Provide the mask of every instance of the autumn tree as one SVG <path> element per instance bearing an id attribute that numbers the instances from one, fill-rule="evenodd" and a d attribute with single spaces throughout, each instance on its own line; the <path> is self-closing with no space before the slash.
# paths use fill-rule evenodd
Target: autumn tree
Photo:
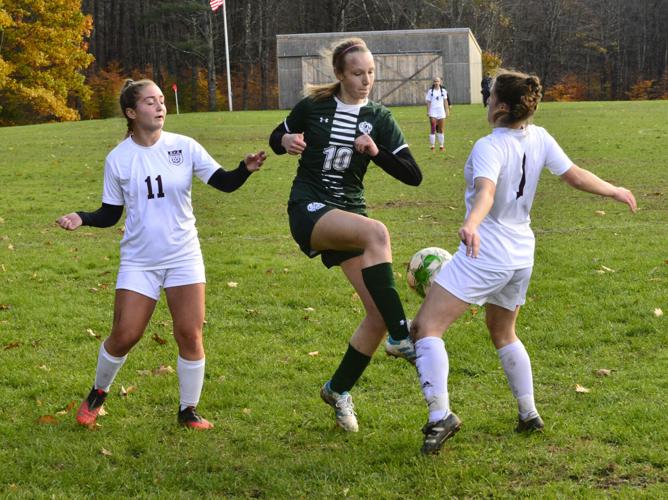
<path id="1" fill-rule="evenodd" d="M 87 53 L 85 38 L 89 36 L 92 26 L 92 17 L 81 14 L 81 0 L 0 0 L 0 106 L 0 124 L 16 124 L 40 121 L 59 120 L 76 120 L 80 116 L 75 108 L 77 100 L 86 100 L 90 92 L 84 84 L 83 70 L 93 61 L 93 56 Z"/>

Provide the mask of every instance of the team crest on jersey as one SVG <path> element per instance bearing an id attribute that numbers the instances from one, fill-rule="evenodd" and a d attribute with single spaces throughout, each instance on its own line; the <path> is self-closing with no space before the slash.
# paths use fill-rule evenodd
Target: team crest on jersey
<path id="1" fill-rule="evenodd" d="M 168 155 L 170 165 L 178 166 L 182 164 L 184 160 L 182 152 L 182 150 L 175 150 L 171 151 L 168 151 Z"/>
<path id="2" fill-rule="evenodd" d="M 364 134 L 368 134 L 372 131 L 373 127 L 369 122 L 363 121 L 358 126 L 359 130 Z"/>

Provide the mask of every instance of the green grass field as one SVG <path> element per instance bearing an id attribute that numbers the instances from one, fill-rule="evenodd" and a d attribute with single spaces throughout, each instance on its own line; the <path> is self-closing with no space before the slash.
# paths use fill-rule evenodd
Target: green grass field
<path id="1" fill-rule="evenodd" d="M 200 410 L 217 425 L 210 433 L 189 432 L 174 425 L 179 394 L 176 373 L 154 373 L 162 365 L 176 368 L 176 349 L 163 297 L 146 333 L 117 378 L 96 431 L 75 425 L 74 408 L 91 387 L 99 343 L 110 329 L 120 233 L 118 227 L 103 230 L 85 227 L 72 234 L 55 227 L 55 218 L 73 210 L 95 210 L 100 204 L 104 158 L 125 133 L 122 119 L 0 129 L 0 498 L 144 497 L 165 498 L 222 497 L 267 498 L 620 497 L 668 497 L 667 344 L 668 315 L 668 203 L 668 102 L 544 103 L 534 120 L 552 133 L 576 163 L 634 191 L 640 207 L 636 215 L 613 201 L 575 191 L 545 172 L 532 213 L 538 251 L 528 301 L 519 318 L 518 331 L 532 358 L 537 405 L 547 425 L 544 435 L 518 436 L 513 431 L 517 411 L 495 352 L 484 331 L 484 311 L 472 311 L 456 323 L 447 336 L 452 406 L 465 424 L 437 458 L 418 455 L 426 412 L 413 367 L 378 352 L 354 392 L 361 432 L 349 436 L 335 428 L 333 414 L 319 399 L 319 386 L 332 374 L 363 311 L 339 269 L 329 270 L 301 255 L 289 234 L 285 207 L 296 158 L 271 155 L 262 171 L 234 194 L 223 194 L 194 180 L 193 198 L 207 270 L 207 373 Z M 464 214 L 462 169 L 473 142 L 488 132 L 483 107 L 455 106 L 447 125 L 447 155 L 428 152 L 428 127 L 423 107 L 393 109 L 425 176 L 420 188 L 404 186 L 373 166 L 366 177 L 370 214 L 386 223 L 391 233 L 399 289 L 409 316 L 416 313 L 420 298 L 405 285 L 404 266 L 414 251 L 429 245 L 456 250 L 458 228 Z M 195 137 L 226 167 L 233 168 L 245 152 L 265 148 L 270 130 L 286 115 L 285 111 L 170 115 L 165 129 Z M 611 369 L 610 376 L 596 376 L 598 369 Z M 591 392 L 576 392 L 577 383 Z"/>

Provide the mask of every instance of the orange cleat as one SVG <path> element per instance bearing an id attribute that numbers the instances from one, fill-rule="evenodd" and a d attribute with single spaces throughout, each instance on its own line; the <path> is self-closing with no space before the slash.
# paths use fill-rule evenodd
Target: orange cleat
<path id="1" fill-rule="evenodd" d="M 76 414 L 76 420 L 80 425 L 90 427 L 94 425 L 97 417 L 107 397 L 107 393 L 100 389 L 96 389 L 93 387 L 88 396 L 81 404 Z"/>
<path id="2" fill-rule="evenodd" d="M 214 427 L 212 423 L 200 416 L 197 412 L 195 407 L 191 406 L 179 411 L 177 418 L 179 425 L 188 428 L 199 430 L 208 430 Z"/>

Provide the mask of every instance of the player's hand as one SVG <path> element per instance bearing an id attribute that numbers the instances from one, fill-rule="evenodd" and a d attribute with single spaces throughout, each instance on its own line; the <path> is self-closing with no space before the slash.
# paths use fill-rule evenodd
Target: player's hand
<path id="1" fill-rule="evenodd" d="M 629 206 L 631 211 L 634 213 L 637 211 L 637 204 L 634 196 L 631 191 L 625 188 L 621 187 L 617 187 L 612 197 L 615 200 L 620 202 L 625 203 Z"/>
<path id="2" fill-rule="evenodd" d="M 255 172 L 259 170 L 263 164 L 267 157 L 265 151 L 259 151 L 259 152 L 251 154 L 246 155 L 244 159 L 245 166 L 249 172 Z"/>
<path id="3" fill-rule="evenodd" d="M 281 139 L 281 144 L 287 152 L 289 154 L 294 155 L 298 155 L 302 154 L 305 149 L 307 145 L 304 140 L 304 136 L 303 133 L 298 133 L 294 134 L 284 134 Z"/>
<path id="4" fill-rule="evenodd" d="M 80 216 L 76 213 L 71 213 L 58 218 L 56 221 L 57 224 L 64 229 L 72 231 L 76 229 L 82 225 L 82 220 Z"/>
<path id="5" fill-rule="evenodd" d="M 373 140 L 368 134 L 364 134 L 357 137 L 354 142 L 354 146 L 357 151 L 361 154 L 366 154 L 371 157 L 374 157 L 378 155 L 379 151 L 378 147 Z"/>
<path id="6" fill-rule="evenodd" d="M 480 246 L 480 237 L 476 229 L 471 228 L 464 224 L 459 230 L 458 234 L 461 240 L 466 246 L 466 257 L 477 258 Z"/>

